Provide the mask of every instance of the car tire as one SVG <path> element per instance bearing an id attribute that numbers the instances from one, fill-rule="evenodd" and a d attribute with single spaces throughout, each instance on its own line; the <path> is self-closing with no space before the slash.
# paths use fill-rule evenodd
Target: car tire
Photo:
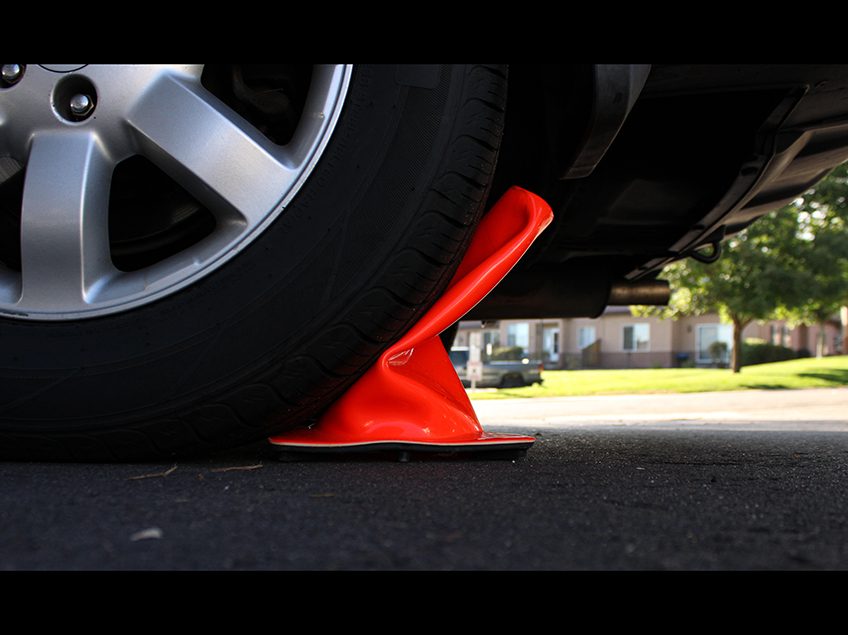
<path id="1" fill-rule="evenodd" d="M 307 178 L 281 214 L 226 262 L 175 291 L 120 310 L 83 318 L 37 320 L 0 316 L 0 456 L 9 459 L 94 460 L 144 460 L 197 454 L 247 443 L 287 429 L 308 424 L 363 373 L 390 344 L 403 334 L 445 289 L 482 215 L 501 140 L 507 81 L 504 67 L 481 65 L 407 66 L 354 66 L 336 127 Z M 219 161 L 238 161 L 223 152 Z"/>
<path id="2" fill-rule="evenodd" d="M 512 388 L 521 387 L 527 384 L 526 383 L 522 375 L 517 373 L 509 373 L 504 375 L 501 381 L 500 388 Z"/>

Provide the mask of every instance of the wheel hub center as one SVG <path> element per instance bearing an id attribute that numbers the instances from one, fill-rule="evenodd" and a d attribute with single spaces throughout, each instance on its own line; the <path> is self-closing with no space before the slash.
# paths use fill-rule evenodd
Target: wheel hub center
<path id="1" fill-rule="evenodd" d="M 0 89 L 0 156 L 9 156 L 22 163 L 26 161 L 32 141 L 35 137 L 52 134 L 65 134 L 72 130 L 95 135 L 113 160 L 119 161 L 137 152 L 137 141 L 133 136 L 128 123 L 134 109 L 164 77 L 179 77 L 180 81 L 199 82 L 202 65 L 139 65 L 113 66 L 89 64 L 33 64 L 21 65 L 13 83 L 7 81 Z"/>

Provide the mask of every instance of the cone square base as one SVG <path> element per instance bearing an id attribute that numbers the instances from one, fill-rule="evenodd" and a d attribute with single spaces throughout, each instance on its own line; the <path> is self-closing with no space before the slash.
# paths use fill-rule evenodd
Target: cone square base
<path id="1" fill-rule="evenodd" d="M 281 450 L 296 452 L 337 452 L 402 451 L 448 453 L 453 452 L 485 452 L 529 449 L 535 441 L 535 437 L 507 435 L 495 435 L 486 433 L 477 440 L 460 442 L 419 442 L 399 440 L 365 441 L 353 442 L 315 441 L 302 440 L 304 441 L 287 440 L 283 437 L 269 439 L 270 443 Z"/>

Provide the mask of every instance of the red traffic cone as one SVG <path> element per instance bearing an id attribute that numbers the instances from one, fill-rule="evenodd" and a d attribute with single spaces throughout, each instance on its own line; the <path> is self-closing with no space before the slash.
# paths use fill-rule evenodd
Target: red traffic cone
<path id="1" fill-rule="evenodd" d="M 544 199 L 518 187 L 511 187 L 483 218 L 465 256 L 445 293 L 407 334 L 382 354 L 376 363 L 328 409 L 313 427 L 285 432 L 268 440 L 285 451 L 354 451 L 377 450 L 456 452 L 491 450 L 525 450 L 535 441 L 533 437 L 486 433 L 478 421 L 472 405 L 438 335 L 456 322 L 487 295 L 514 266 L 554 216 Z"/>

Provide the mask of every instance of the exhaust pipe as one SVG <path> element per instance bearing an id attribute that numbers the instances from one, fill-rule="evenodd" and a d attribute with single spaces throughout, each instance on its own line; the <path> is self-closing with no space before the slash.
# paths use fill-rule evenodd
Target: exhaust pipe
<path id="1" fill-rule="evenodd" d="M 608 305 L 666 305 L 670 297 L 669 283 L 663 280 L 627 281 L 611 281 L 605 272 L 595 271 L 564 272 L 555 269 L 537 270 L 530 272 L 513 272 L 485 298 L 466 315 L 464 319 L 475 320 L 598 317 Z"/>
<path id="2" fill-rule="evenodd" d="M 626 305 L 656 305 L 663 306 L 668 304 L 670 297 L 670 286 L 667 280 L 650 280 L 648 281 L 626 282 L 620 281 L 612 283 L 607 304 L 617 306 Z"/>

